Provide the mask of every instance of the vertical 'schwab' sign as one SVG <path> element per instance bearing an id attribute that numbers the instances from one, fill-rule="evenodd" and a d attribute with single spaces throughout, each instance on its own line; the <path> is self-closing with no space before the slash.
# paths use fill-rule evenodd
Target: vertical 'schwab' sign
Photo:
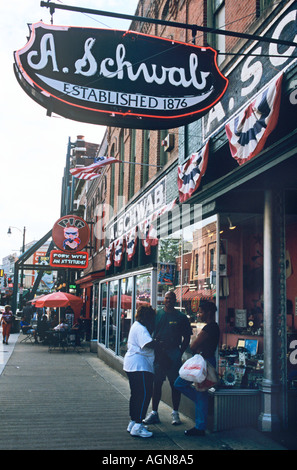
<path id="1" fill-rule="evenodd" d="M 228 81 L 219 71 L 216 61 L 216 51 L 209 47 L 199 47 L 194 45 L 147 35 L 138 32 L 48 25 L 40 22 L 29 26 L 31 35 L 27 44 L 21 49 L 14 53 L 15 62 L 14 67 L 16 76 L 20 84 L 30 97 L 52 112 L 74 120 L 111 126 L 156 129 L 167 129 L 187 124 L 199 118 L 221 99 L 227 88 Z"/>

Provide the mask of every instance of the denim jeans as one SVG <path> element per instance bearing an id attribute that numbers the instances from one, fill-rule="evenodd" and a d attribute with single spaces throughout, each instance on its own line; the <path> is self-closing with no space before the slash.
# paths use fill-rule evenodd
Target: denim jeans
<path id="1" fill-rule="evenodd" d="M 205 430 L 207 425 L 208 405 L 208 391 L 202 392 L 197 391 L 194 387 L 191 382 L 185 380 L 178 376 L 174 384 L 175 388 L 181 392 L 184 395 L 190 399 L 195 402 L 195 427 L 200 430 Z M 215 357 L 211 357 L 206 360 L 211 363 L 215 368 L 216 362 Z"/>

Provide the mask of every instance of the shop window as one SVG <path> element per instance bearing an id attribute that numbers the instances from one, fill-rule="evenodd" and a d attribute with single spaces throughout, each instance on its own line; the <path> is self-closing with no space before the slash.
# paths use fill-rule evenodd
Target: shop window
<path id="1" fill-rule="evenodd" d="M 144 186 L 147 182 L 149 178 L 149 165 L 148 167 L 149 162 L 150 146 L 150 131 L 148 130 L 143 130 L 143 151 L 142 162 L 143 164 L 141 168 L 141 185 Z"/>
<path id="2" fill-rule="evenodd" d="M 91 335 L 91 339 L 93 340 L 97 339 L 98 333 L 98 296 L 99 286 L 98 284 L 94 284 L 93 289 L 93 305 L 92 316 Z"/>
<path id="3" fill-rule="evenodd" d="M 165 146 L 161 143 L 164 142 L 168 134 L 168 130 L 161 130 L 160 133 L 160 158 L 159 160 L 160 166 L 164 166 L 167 162 L 168 158 L 168 154 L 165 150 L 164 147 Z"/>
<path id="4" fill-rule="evenodd" d="M 220 386 L 224 388 L 240 388 L 259 389 L 262 381 L 264 365 L 263 342 L 263 217 L 246 214 L 220 216 L 220 249 L 219 258 L 220 286 L 219 293 L 220 327 L 223 339 L 219 354 L 219 364 Z"/>
<path id="5" fill-rule="evenodd" d="M 151 304 L 151 273 L 143 273 L 145 274 L 140 274 L 136 276 L 136 308 L 140 305 L 147 305 Z"/>
<path id="6" fill-rule="evenodd" d="M 164 302 L 164 296 L 168 290 L 174 290 L 177 297 L 177 308 L 187 315 L 191 322 L 194 329 L 197 327 L 197 314 L 200 302 L 206 299 L 215 302 L 216 279 L 214 275 L 211 279 L 210 266 L 215 270 L 216 244 L 216 216 L 215 216 L 204 221 L 198 222 L 192 225 L 188 225 L 166 237 L 160 239 L 158 253 L 158 281 L 157 304 L 161 307 Z M 206 249 L 211 254 L 213 261 L 207 267 L 206 260 Z M 201 258 L 201 273 L 199 264 Z"/>
<path id="7" fill-rule="evenodd" d="M 100 306 L 99 327 L 99 342 L 105 345 L 107 336 L 106 334 L 107 330 L 107 322 L 108 316 L 107 312 L 108 308 L 108 283 L 104 283 L 100 284 Z"/>
<path id="8" fill-rule="evenodd" d="M 114 281 L 111 281 L 110 284 L 109 308 L 108 327 L 108 348 L 115 352 L 116 352 L 117 340 L 118 313 L 118 304 L 119 284 L 118 280 Z"/>
<path id="9" fill-rule="evenodd" d="M 132 318 L 132 313 L 134 309 L 133 292 L 133 277 L 129 277 L 121 279 L 121 293 L 120 316 L 120 348 L 119 352 L 120 356 L 124 356 L 127 350 L 127 344 L 129 331 L 131 326 Z"/>
<path id="10" fill-rule="evenodd" d="M 217 29 L 225 29 L 225 0 L 209 0 L 208 5 L 208 26 Z M 223 54 L 225 51 L 225 45 L 226 41 L 224 35 L 214 34 L 208 33 L 208 42 L 217 50 L 221 53 L 218 57 L 217 62 L 218 60 L 218 65 L 223 61 L 225 57 Z"/>
<path id="11" fill-rule="evenodd" d="M 119 171 L 118 174 L 118 201 L 118 210 L 120 210 L 123 206 L 124 185 L 124 171 Z M 124 134 L 124 130 L 122 130 L 120 134 L 120 159 L 121 161 L 125 161 L 125 153 Z M 115 165 L 110 165 L 113 166 Z"/>
<path id="12" fill-rule="evenodd" d="M 123 357 L 127 350 L 127 344 L 130 327 L 135 318 L 136 308 L 141 305 L 147 305 L 152 303 L 152 271 L 144 273 L 134 273 L 128 276 L 100 283 L 99 320 L 99 343 L 105 346 L 117 355 Z"/>
<path id="13" fill-rule="evenodd" d="M 111 176 L 110 187 L 110 205 L 113 209 L 114 208 L 115 190 L 115 165 L 110 165 Z M 115 157 L 115 146 L 113 143 L 110 154 L 111 157 Z"/>
<path id="14" fill-rule="evenodd" d="M 130 164 L 129 167 L 129 199 L 133 198 L 135 187 L 135 164 Z M 136 131 L 135 129 L 131 129 L 130 133 L 131 137 L 130 150 L 130 162 L 133 163 L 135 162 L 136 144 Z"/>
<path id="15" fill-rule="evenodd" d="M 296 424 L 296 413 L 297 403 L 296 399 L 297 393 L 297 288 L 297 259 L 296 244 L 297 222 L 296 199 L 296 195 L 295 191 L 287 191 L 286 198 L 286 221 L 285 225 L 286 237 L 285 255 L 286 267 L 285 275 L 286 281 L 286 305 L 287 355 L 287 369 L 286 374 L 287 378 L 288 398 L 288 417 L 289 423 Z"/>

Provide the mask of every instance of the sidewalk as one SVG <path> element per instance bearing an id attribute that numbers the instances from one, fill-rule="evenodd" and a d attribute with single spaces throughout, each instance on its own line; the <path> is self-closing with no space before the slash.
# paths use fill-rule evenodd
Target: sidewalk
<path id="1" fill-rule="evenodd" d="M 40 344 L 21 344 L 22 334 L 12 334 L 8 345 L 0 343 L 0 392 L 1 396 L 0 415 L 0 450 L 102 450 L 109 459 L 111 455 L 135 455 L 144 457 L 145 453 L 135 454 L 136 450 L 158 453 L 166 452 L 188 455 L 190 451 L 207 450 L 286 450 L 286 448 L 266 435 L 251 428 L 239 429 L 207 434 L 202 438 L 184 436 L 184 430 L 193 426 L 193 421 L 181 415 L 182 425 L 176 427 L 171 425 L 170 408 L 162 402 L 159 411 L 161 424 L 149 427 L 154 433 L 154 437 L 148 439 L 134 438 L 126 431 L 128 422 L 129 386 L 127 380 L 104 363 L 85 346 L 84 351 L 80 353 L 69 351 L 65 353 L 58 351 L 49 352 L 47 346 Z M 112 454 L 106 454 L 106 451 L 119 451 Z M 195 457 L 197 452 L 192 452 Z"/>

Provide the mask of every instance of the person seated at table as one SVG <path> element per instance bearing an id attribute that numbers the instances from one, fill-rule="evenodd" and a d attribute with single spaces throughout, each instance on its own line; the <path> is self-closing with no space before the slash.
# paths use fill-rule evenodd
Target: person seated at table
<path id="1" fill-rule="evenodd" d="M 28 322 L 24 316 L 21 318 L 20 325 L 20 326 L 22 330 L 25 334 L 31 334 L 34 338 L 36 343 L 38 342 L 37 337 L 37 333 L 35 329 L 33 329 L 29 322 Z"/>
<path id="2" fill-rule="evenodd" d="M 79 318 L 73 325 L 70 331 L 72 333 L 75 335 L 75 344 L 76 346 L 80 346 L 81 342 L 81 339 L 83 335 L 84 331 L 83 325 L 81 319 Z"/>
<path id="3" fill-rule="evenodd" d="M 44 314 L 38 324 L 37 331 L 37 333 L 41 341 L 45 341 L 46 337 L 46 332 L 48 331 L 49 327 L 47 316 Z"/>
<path id="4" fill-rule="evenodd" d="M 54 330 L 57 331 L 66 331 L 68 328 L 68 326 L 64 319 L 61 319 L 58 325 L 54 327 Z"/>

